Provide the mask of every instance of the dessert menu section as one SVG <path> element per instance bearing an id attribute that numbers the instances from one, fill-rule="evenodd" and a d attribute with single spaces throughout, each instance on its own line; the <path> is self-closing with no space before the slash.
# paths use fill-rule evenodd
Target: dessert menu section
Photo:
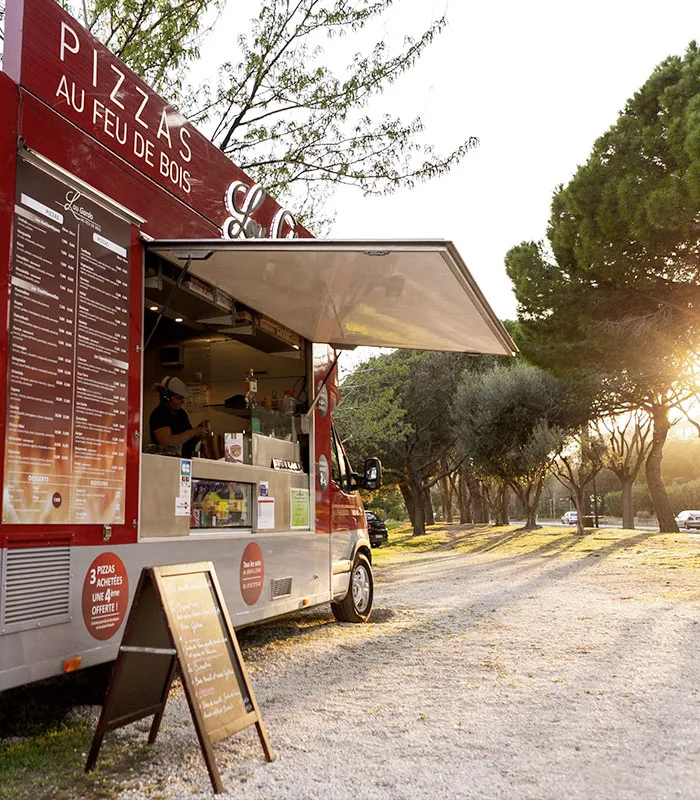
<path id="1" fill-rule="evenodd" d="M 122 524 L 124 520 L 127 417 L 129 253 L 130 225 L 95 201 L 21 158 L 18 162 L 11 279 L 7 422 L 2 523 Z"/>

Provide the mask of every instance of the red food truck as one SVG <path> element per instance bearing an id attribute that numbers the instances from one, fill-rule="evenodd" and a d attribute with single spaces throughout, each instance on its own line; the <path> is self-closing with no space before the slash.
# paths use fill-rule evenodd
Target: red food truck
<path id="1" fill-rule="evenodd" d="M 0 523 L 0 690 L 113 659 L 140 570 L 145 566 L 213 560 L 236 627 L 330 601 L 339 620 L 366 621 L 373 601 L 370 547 L 358 487 L 378 485 L 379 463 L 369 458 L 364 476 L 353 473 L 331 421 L 339 399 L 336 352 L 363 345 L 512 355 L 514 347 L 451 243 L 440 241 L 319 241 L 52 0 L 7 0 L 4 66 L 0 78 L 0 317 L 0 368 L 7 378 L 0 409 L 2 512 Z M 150 437 L 151 411 L 173 396 L 184 404 L 192 426 L 209 432 L 188 456 Z"/>

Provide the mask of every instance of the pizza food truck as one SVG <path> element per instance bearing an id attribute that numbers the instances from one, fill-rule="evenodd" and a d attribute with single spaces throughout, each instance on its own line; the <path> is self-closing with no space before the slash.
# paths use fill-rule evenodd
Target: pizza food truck
<path id="1" fill-rule="evenodd" d="M 210 561 L 215 564 L 234 625 L 240 626 L 330 601 L 339 620 L 366 621 L 373 601 L 371 554 L 358 488 L 378 485 L 380 465 L 368 458 L 364 474 L 354 474 L 331 421 L 339 400 L 337 352 L 362 345 L 511 355 L 515 348 L 449 241 L 330 241 L 317 239 L 52 0 L 7 0 L 3 71 L 0 75 L 0 293 L 0 367 L 7 378 L 0 409 L 2 512 L 0 523 L 0 690 L 113 659 L 139 574 L 144 566 Z M 190 458 L 150 439 L 149 416 L 160 401 L 157 385 L 183 397 L 192 426 L 208 429 Z"/>

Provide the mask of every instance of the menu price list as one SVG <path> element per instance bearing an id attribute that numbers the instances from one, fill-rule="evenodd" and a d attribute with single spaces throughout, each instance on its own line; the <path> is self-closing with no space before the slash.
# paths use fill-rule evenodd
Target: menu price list
<path id="1" fill-rule="evenodd" d="M 127 414 L 129 245 L 130 225 L 83 194 L 21 159 L 18 165 L 11 277 L 7 437 L 3 502 L 3 523 L 68 523 L 121 524 L 124 520 Z"/>
<path id="2" fill-rule="evenodd" d="M 211 580 L 207 573 L 193 573 L 164 578 L 164 586 L 175 628 L 207 733 L 212 742 L 224 739 L 237 729 L 236 722 L 255 709 L 245 689 L 245 685 Z"/>

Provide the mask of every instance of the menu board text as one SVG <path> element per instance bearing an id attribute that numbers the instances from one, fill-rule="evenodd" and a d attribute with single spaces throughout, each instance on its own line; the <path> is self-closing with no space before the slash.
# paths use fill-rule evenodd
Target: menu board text
<path id="1" fill-rule="evenodd" d="M 29 163 L 18 160 L 11 282 L 7 422 L 2 523 L 123 524 L 124 510 L 127 419 L 129 253 L 130 225 L 86 196 Z"/>
<path id="2" fill-rule="evenodd" d="M 251 699 L 247 692 L 219 604 L 207 573 L 201 572 L 164 577 L 163 587 L 168 601 L 174 633 L 179 639 L 184 659 L 204 721 L 204 726 L 211 741 L 215 742 L 227 737 L 238 728 L 238 721 L 254 710 Z"/>

